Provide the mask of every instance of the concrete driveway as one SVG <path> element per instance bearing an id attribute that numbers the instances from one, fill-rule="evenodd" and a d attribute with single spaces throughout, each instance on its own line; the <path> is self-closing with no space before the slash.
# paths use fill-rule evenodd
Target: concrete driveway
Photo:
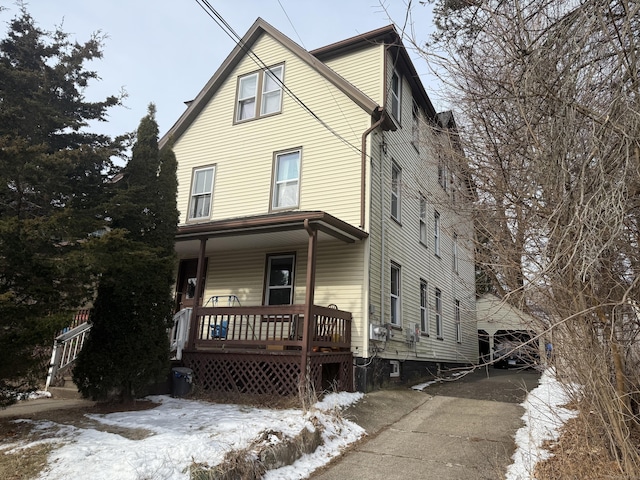
<path id="1" fill-rule="evenodd" d="M 345 412 L 345 416 L 364 427 L 368 436 L 327 467 L 310 477 L 317 480 L 434 479 L 443 480 L 484 479 L 493 480 L 503 478 L 515 449 L 514 434 L 522 424 L 521 417 L 525 411 L 519 404 L 524 400 L 526 393 L 537 386 L 539 374 L 533 371 L 498 370 L 491 368 L 479 370 L 461 379 L 427 387 L 424 392 L 416 392 L 405 388 L 379 391 L 368 394 L 356 405 Z"/>

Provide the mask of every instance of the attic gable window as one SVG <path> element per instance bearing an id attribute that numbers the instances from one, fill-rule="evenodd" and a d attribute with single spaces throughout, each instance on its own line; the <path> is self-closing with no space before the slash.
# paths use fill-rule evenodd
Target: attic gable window
<path id="1" fill-rule="evenodd" d="M 236 108 L 236 121 L 240 122 L 280 112 L 282 107 L 282 84 L 284 69 L 284 65 L 279 65 L 269 69 L 256 72 L 243 76 L 238 79 L 237 101 Z"/>

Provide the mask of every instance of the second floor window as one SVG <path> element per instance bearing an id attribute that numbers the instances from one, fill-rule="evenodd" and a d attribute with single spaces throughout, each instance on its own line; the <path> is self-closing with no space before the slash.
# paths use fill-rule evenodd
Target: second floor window
<path id="1" fill-rule="evenodd" d="M 283 64 L 264 71 L 257 72 L 240 77 L 238 81 L 238 85 L 236 111 L 236 121 L 243 121 L 255 118 L 259 115 L 262 116 L 280 112 L 282 107 L 282 83 L 284 68 Z"/>
<path id="2" fill-rule="evenodd" d="M 419 237 L 420 241 L 423 245 L 427 245 L 427 211 L 426 198 L 422 195 L 420 198 L 420 204 L 419 209 L 420 207 L 419 232 Z"/>
<path id="3" fill-rule="evenodd" d="M 189 219 L 200 219 L 209 218 L 211 214 L 211 205 L 213 188 L 214 170 L 214 166 L 194 170 L 191 191 L 189 210 Z"/>
<path id="4" fill-rule="evenodd" d="M 400 221 L 401 197 L 401 169 L 394 163 L 392 164 L 391 193 L 391 215 L 395 220 Z"/>
<path id="5" fill-rule="evenodd" d="M 301 150 L 295 150 L 293 151 L 276 154 L 274 169 L 274 178 L 272 204 L 272 209 L 296 208 L 299 204 L 300 163 Z"/>
<path id="6" fill-rule="evenodd" d="M 458 241 L 458 235 L 454 232 L 453 239 L 453 268 L 455 273 L 458 273 L 459 263 Z"/>
<path id="7" fill-rule="evenodd" d="M 440 256 L 441 235 L 440 228 L 440 216 L 439 212 L 434 212 L 434 245 L 435 255 Z"/>
<path id="8" fill-rule="evenodd" d="M 394 70 L 392 74 L 391 81 L 390 91 L 391 113 L 399 123 L 401 119 L 401 81 L 400 77 L 396 71 Z"/>

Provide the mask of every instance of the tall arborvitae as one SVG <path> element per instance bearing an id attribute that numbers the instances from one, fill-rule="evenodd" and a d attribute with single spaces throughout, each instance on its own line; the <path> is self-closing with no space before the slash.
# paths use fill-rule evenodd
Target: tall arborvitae
<path id="1" fill-rule="evenodd" d="M 96 253 L 102 273 L 97 296 L 90 318 L 93 326 L 89 340 L 79 357 L 74 372 L 74 380 L 83 395 L 97 399 L 107 399 L 117 396 L 124 402 L 144 394 L 150 384 L 165 377 L 168 370 L 168 329 L 172 316 L 171 286 L 174 280 L 175 256 L 173 245 L 178 216 L 176 208 L 176 192 L 177 188 L 175 158 L 169 147 L 161 153 L 158 148 L 158 129 L 152 104 L 140 124 L 131 160 L 124 169 L 122 179 L 116 184 L 113 205 L 110 211 L 113 229 L 97 242 Z"/>
<path id="2" fill-rule="evenodd" d="M 103 224 L 100 205 L 104 200 L 104 185 L 111 163 L 109 158 L 117 152 L 118 146 L 108 137 L 87 132 L 86 127 L 91 120 L 105 120 L 107 109 L 120 103 L 118 97 L 110 97 L 101 102 L 86 102 L 84 93 L 91 80 L 98 78 L 96 72 L 85 69 L 85 63 L 101 57 L 101 38 L 95 37 L 83 44 L 71 41 L 63 31 L 48 32 L 37 27 L 34 20 L 22 6 L 18 15 L 10 21 L 6 37 L 0 39 L 0 346 L 0 397 L 7 387 L 28 386 L 29 374 L 41 381 L 46 374 L 45 346 L 50 346 L 56 330 L 71 322 L 72 312 L 91 298 L 91 278 L 82 246 Z"/>

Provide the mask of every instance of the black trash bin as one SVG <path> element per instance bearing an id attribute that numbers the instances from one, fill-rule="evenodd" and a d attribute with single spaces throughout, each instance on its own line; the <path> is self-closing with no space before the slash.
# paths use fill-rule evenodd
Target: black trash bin
<path id="1" fill-rule="evenodd" d="M 171 395 L 174 397 L 182 397 L 190 393 L 193 380 L 193 373 L 192 369 L 184 367 L 176 367 L 172 369 Z"/>

